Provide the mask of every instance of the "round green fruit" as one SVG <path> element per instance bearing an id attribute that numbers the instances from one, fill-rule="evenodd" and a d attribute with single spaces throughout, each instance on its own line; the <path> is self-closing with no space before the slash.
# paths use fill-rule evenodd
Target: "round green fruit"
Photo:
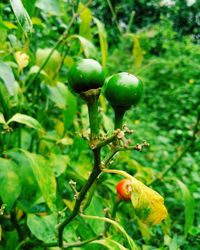
<path id="1" fill-rule="evenodd" d="M 129 106 L 136 105 L 140 99 L 142 95 L 143 86 L 141 81 L 136 77 L 133 75 L 126 72 L 122 72 L 122 73 L 115 74 L 108 78 L 105 88 L 105 95 L 107 99 L 113 107 L 121 107 L 127 109 L 131 107 Z"/>
<path id="2" fill-rule="evenodd" d="M 77 62 L 73 64 L 73 65 L 69 71 L 68 76 L 68 81 L 70 86 L 73 90 L 73 91 L 77 93 L 81 93 L 91 89 L 96 89 L 102 87 L 102 86 L 104 82 L 104 75 L 102 67 L 96 60 L 90 59 L 82 59 Z"/>

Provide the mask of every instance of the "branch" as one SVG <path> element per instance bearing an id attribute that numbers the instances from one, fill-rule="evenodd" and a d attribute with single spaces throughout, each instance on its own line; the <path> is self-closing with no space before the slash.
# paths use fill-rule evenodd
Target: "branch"
<path id="1" fill-rule="evenodd" d="M 84 199 L 86 194 L 101 172 L 100 165 L 100 149 L 96 149 L 98 150 L 93 150 L 94 158 L 94 165 L 93 170 L 90 175 L 88 180 L 84 186 L 82 188 L 76 200 L 75 205 L 71 214 L 62 222 L 58 225 L 58 243 L 59 247 L 62 247 L 63 245 L 63 233 L 64 229 L 78 214 L 79 213 L 82 202 Z"/>
<path id="2" fill-rule="evenodd" d="M 114 147 L 104 159 L 101 164 L 101 167 L 104 168 L 107 166 L 116 153 L 120 151 L 125 151 L 129 150 L 142 151 L 143 147 L 148 147 L 149 145 L 150 144 L 145 141 L 144 140 L 141 144 L 137 144 L 133 146 L 129 146 L 119 147 L 118 146 Z"/>
<path id="3" fill-rule="evenodd" d="M 78 247 L 83 246 L 91 242 L 99 239 L 102 238 L 102 235 L 97 235 L 99 236 L 96 236 L 92 238 L 87 240 L 74 242 L 70 243 L 67 243 L 65 244 L 63 249 L 68 249 L 74 247 Z"/>

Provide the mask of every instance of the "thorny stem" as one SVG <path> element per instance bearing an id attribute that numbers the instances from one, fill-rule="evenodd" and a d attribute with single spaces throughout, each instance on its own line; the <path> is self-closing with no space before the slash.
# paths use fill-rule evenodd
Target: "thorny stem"
<path id="1" fill-rule="evenodd" d="M 86 183 L 82 188 L 80 192 L 77 196 L 76 202 L 72 212 L 64 221 L 59 224 L 58 229 L 58 241 L 59 247 L 63 247 L 63 233 L 64 229 L 70 222 L 72 220 L 78 215 L 82 202 L 84 199 L 86 194 L 101 172 L 100 163 L 101 163 L 100 154 L 100 148 L 96 149 L 93 149 L 94 164 L 93 169 Z M 90 134 L 90 143 L 93 143 L 93 141 L 98 140 L 99 130 L 99 125 L 97 117 L 98 117 L 98 98 L 100 93 L 100 89 L 96 89 L 98 90 L 91 90 L 87 91 L 82 94 L 82 98 L 86 100 L 88 107 L 89 116 L 90 128 L 91 129 Z"/>
<path id="2" fill-rule="evenodd" d="M 148 143 L 144 141 L 143 143 L 134 145 L 135 146 L 121 147 L 114 147 L 104 159 L 101 164 L 102 168 L 104 168 L 108 165 L 110 161 L 114 156 L 114 155 L 120 151 L 125 151 L 129 150 L 142 151 L 142 150 L 144 146 L 148 147 L 149 145 Z"/>
<path id="3" fill-rule="evenodd" d="M 87 192 L 92 185 L 94 183 L 101 171 L 100 166 L 100 150 L 98 149 L 93 151 L 94 157 L 95 160 L 93 169 L 86 183 L 82 188 L 76 200 L 75 205 L 72 212 L 63 222 L 59 224 L 58 229 L 59 246 L 62 247 L 63 243 L 63 233 L 65 226 L 69 224 L 71 220 L 75 218 L 77 215 L 79 213 L 81 204 L 84 199 Z"/>

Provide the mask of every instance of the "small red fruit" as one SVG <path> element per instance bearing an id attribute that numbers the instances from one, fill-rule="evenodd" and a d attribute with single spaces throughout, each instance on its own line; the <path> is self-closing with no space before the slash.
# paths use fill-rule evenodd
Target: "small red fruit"
<path id="1" fill-rule="evenodd" d="M 130 200 L 131 198 L 132 189 L 131 185 L 131 181 L 128 179 L 124 179 L 122 180 L 116 185 L 116 189 L 118 194 L 120 198 L 126 200 Z"/>

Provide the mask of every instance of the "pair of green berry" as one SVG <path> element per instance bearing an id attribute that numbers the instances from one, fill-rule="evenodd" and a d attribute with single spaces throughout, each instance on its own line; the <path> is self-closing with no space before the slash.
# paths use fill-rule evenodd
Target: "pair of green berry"
<path id="1" fill-rule="evenodd" d="M 136 105 L 141 98 L 142 92 L 143 87 L 141 82 L 138 78 L 133 75 L 126 72 L 121 72 L 123 73 L 118 73 L 111 76 L 105 81 L 105 96 L 115 111 L 115 113 L 122 111 L 123 113 L 131 107 Z M 104 83 L 104 73 L 101 65 L 96 61 L 92 59 L 82 59 L 74 64 L 69 71 L 68 76 L 69 85 L 73 91 L 79 94 L 87 91 L 91 89 L 97 89 L 102 87 Z"/>

